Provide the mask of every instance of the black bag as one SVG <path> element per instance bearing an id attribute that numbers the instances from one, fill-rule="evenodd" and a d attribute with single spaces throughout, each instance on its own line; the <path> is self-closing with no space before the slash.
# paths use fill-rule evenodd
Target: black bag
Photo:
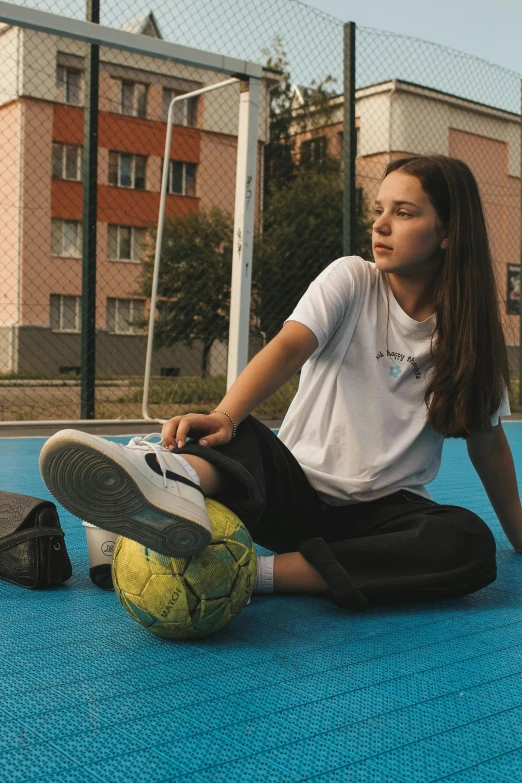
<path id="1" fill-rule="evenodd" d="M 53 502 L 15 493 L 0 490 L 0 578 L 27 588 L 40 588 L 63 583 L 72 576 L 72 566 L 65 546 L 64 533 L 61 527 L 56 507 Z"/>

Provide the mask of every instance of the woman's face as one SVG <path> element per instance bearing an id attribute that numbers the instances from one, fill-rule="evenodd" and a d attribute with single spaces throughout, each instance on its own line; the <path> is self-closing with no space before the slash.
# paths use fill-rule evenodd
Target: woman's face
<path id="1" fill-rule="evenodd" d="M 423 189 L 417 177 L 403 173 L 399 170 L 390 173 L 382 182 L 375 205 L 375 219 L 372 230 L 372 241 L 374 258 L 377 267 L 384 271 L 409 277 L 421 275 L 432 269 L 442 258 L 441 250 L 444 234 L 435 209 Z"/>

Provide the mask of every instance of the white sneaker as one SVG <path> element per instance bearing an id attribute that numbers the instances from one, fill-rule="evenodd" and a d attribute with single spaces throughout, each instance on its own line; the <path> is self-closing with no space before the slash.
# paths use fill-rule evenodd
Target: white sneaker
<path id="1" fill-rule="evenodd" d="M 82 519 L 104 529 L 134 540 L 155 551 L 171 557 L 189 557 L 202 551 L 211 541 L 212 531 L 202 490 L 189 476 L 177 459 L 158 443 L 147 442 L 152 436 L 161 437 L 158 432 L 144 437 L 133 437 L 128 445 L 124 446 L 81 431 L 66 429 L 58 432 L 47 440 L 40 453 L 40 469 L 44 482 L 54 497 L 70 512 Z"/>

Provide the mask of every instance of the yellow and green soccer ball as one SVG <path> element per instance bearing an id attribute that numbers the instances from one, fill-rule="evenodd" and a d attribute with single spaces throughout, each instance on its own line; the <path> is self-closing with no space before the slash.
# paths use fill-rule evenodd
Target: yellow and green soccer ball
<path id="1" fill-rule="evenodd" d="M 191 639 L 206 636 L 220 629 L 234 618 L 248 602 L 254 587 L 256 574 L 256 556 L 253 542 L 246 528 L 232 511 L 213 499 L 206 497 L 205 501 L 213 532 L 211 544 L 199 554 L 188 558 L 173 558 L 157 553 L 130 539 L 121 537 L 117 540 L 112 563 L 112 577 L 115 590 L 124 608 L 133 619 L 156 635 L 173 639 Z"/>

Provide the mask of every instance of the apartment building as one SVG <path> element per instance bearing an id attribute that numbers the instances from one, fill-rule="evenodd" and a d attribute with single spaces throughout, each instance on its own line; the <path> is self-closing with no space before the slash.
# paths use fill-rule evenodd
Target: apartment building
<path id="1" fill-rule="evenodd" d="M 356 163 L 357 185 L 370 210 L 376 197 L 386 163 L 408 154 L 444 154 L 461 159 L 469 165 L 478 181 L 486 217 L 501 299 L 502 321 L 512 369 L 518 372 L 520 273 L 520 174 L 521 168 L 520 115 L 512 113 L 423 86 L 395 79 L 356 90 L 357 159 Z M 341 159 L 343 136 L 343 95 L 333 97 L 330 102 L 331 112 L 326 123 L 312 113 L 309 124 L 303 131 L 297 123 L 294 127 L 295 153 L 304 164 L 320 163 L 326 155 Z M 293 110 L 297 115 L 308 98 L 306 90 L 296 85 L 293 94 Z"/>
<path id="2" fill-rule="evenodd" d="M 3 24 L 0 28 L 0 142 L 3 164 L 0 170 L 1 244 L 0 373 L 53 374 L 80 367 L 80 348 L 82 223 L 82 172 L 85 43 Z M 141 265 L 147 245 L 148 229 L 157 224 L 168 107 L 173 96 L 225 80 L 226 75 L 191 66 L 101 47 L 99 90 L 97 266 L 96 316 L 98 372 L 122 375 L 142 375 L 145 356 L 145 339 L 135 320 L 147 314 L 147 303 L 141 291 Z M 234 215 L 239 98 L 238 84 L 179 103 L 175 108 L 166 209 L 166 217 L 186 214 L 216 205 Z M 198 375 L 202 348 L 196 340 L 192 348 L 180 345 L 155 351 L 153 374 Z M 268 89 L 276 82 L 268 70 L 262 80 L 258 135 L 258 161 L 255 206 L 256 220 L 262 207 L 263 148 L 268 136 Z M 122 26 L 128 31 L 161 38 L 161 33 L 151 11 Z M 227 371 L 223 344 L 211 354 L 209 371 L 215 374 Z"/>

